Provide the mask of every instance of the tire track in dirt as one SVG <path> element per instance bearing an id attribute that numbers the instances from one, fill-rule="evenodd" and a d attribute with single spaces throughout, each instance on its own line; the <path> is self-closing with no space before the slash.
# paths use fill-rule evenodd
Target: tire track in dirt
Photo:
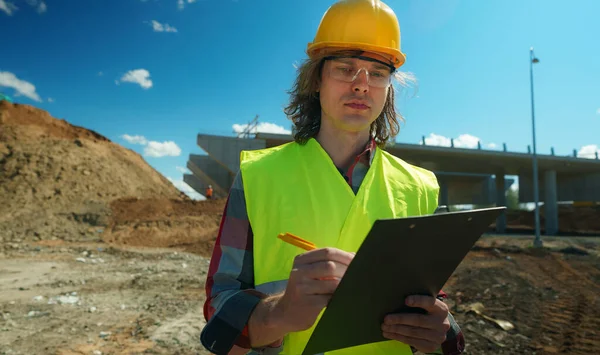
<path id="1" fill-rule="evenodd" d="M 600 347 L 600 339 L 596 336 L 600 325 L 600 308 L 598 307 L 597 296 L 600 292 L 600 287 L 589 280 L 586 274 L 575 269 L 559 255 L 551 254 L 546 257 L 538 259 L 538 267 L 543 273 L 543 280 L 539 280 L 556 290 L 560 290 L 554 300 L 548 300 L 542 303 L 539 316 L 539 326 L 532 340 L 532 345 L 539 349 L 543 349 L 543 353 L 586 354 L 595 353 Z"/>

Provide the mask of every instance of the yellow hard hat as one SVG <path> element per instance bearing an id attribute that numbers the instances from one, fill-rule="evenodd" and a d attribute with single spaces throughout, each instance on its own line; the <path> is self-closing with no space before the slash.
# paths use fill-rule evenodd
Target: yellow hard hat
<path id="1" fill-rule="evenodd" d="M 400 33 L 400 28 L 398 20 L 393 10 L 380 0 L 340 0 L 331 6 L 324 14 L 319 25 L 314 41 L 308 44 L 307 51 L 308 56 L 312 58 L 320 51 L 327 50 L 359 49 L 364 51 L 380 53 L 387 57 L 395 68 L 399 68 L 405 61 L 405 54 L 401 52 Z"/>

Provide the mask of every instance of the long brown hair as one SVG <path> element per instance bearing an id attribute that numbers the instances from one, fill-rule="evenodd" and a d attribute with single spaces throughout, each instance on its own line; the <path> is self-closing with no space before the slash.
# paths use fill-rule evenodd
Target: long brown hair
<path id="1" fill-rule="evenodd" d="M 302 145 L 312 138 L 316 137 L 321 125 L 321 108 L 319 96 L 317 90 L 320 84 L 323 65 L 325 56 L 331 53 L 325 53 L 312 59 L 306 59 L 297 69 L 297 76 L 291 90 L 288 91 L 290 98 L 289 104 L 284 108 L 284 112 L 294 125 L 293 132 L 294 140 Z M 404 122 L 404 117 L 396 111 L 395 104 L 396 89 L 392 84 L 389 89 L 384 106 L 381 113 L 371 125 L 370 134 L 375 140 L 378 146 L 383 147 L 399 133 L 400 127 L 399 122 Z M 404 86 L 409 82 L 415 82 L 411 74 L 397 71 L 393 74 L 397 82 Z M 335 54 L 353 55 L 358 53 L 354 51 L 343 51 Z"/>

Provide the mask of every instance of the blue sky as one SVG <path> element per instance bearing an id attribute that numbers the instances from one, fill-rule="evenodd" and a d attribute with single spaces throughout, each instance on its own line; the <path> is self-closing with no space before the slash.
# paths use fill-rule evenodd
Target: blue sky
<path id="1" fill-rule="evenodd" d="M 0 0 L 0 92 L 13 96 L 16 102 L 34 105 L 76 125 L 90 128 L 143 155 L 151 165 L 182 188 L 180 167 L 184 167 L 189 153 L 202 153 L 195 143 L 197 133 L 233 135 L 234 125 L 247 123 L 258 114 L 261 122 L 291 128 L 282 110 L 295 74 L 293 64 L 305 58 L 305 46 L 312 39 L 324 11 L 334 1 L 312 0 L 295 1 L 251 0 L 120 0 L 104 1 Z M 557 1 L 547 0 L 510 1 L 448 0 L 387 0 L 400 19 L 403 49 L 408 59 L 403 69 L 416 75 L 419 89 L 407 91 L 398 102 L 399 111 L 407 118 L 396 141 L 417 144 L 424 135 L 431 144 L 445 144 L 450 137 L 463 146 L 475 145 L 478 138 L 487 149 L 500 149 L 505 142 L 510 151 L 526 151 L 531 141 L 531 116 L 529 82 L 529 48 L 533 45 L 541 63 L 534 65 L 538 153 L 549 153 L 552 145 L 558 155 L 571 155 L 575 149 L 588 156 L 600 148 L 600 48 L 598 44 L 600 0 Z M 136 136 L 146 144 L 131 144 L 123 135 Z"/>

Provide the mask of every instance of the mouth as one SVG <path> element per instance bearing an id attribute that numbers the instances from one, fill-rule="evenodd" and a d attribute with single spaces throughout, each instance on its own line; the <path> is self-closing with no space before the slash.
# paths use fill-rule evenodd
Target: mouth
<path id="1" fill-rule="evenodd" d="M 369 106 L 364 103 L 360 102 L 349 102 L 351 103 L 347 103 L 344 105 L 353 109 L 361 110 L 365 110 L 369 108 Z"/>

